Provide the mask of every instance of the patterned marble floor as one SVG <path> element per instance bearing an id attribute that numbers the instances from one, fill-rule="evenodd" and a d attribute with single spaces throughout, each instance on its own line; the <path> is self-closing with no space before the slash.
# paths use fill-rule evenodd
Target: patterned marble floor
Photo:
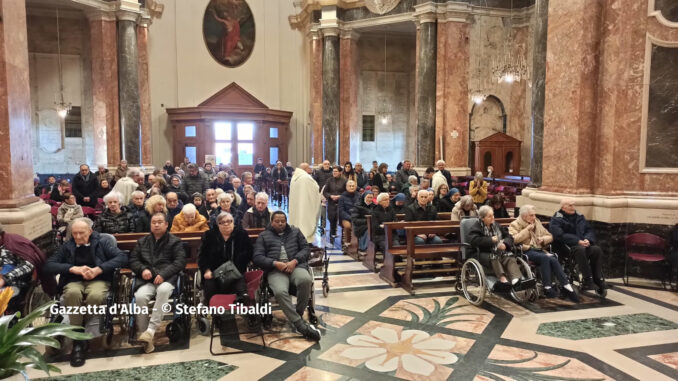
<path id="1" fill-rule="evenodd" d="M 444 279 L 434 279 L 420 285 L 415 296 L 396 288 L 391 288 L 357 262 L 337 251 L 330 251 L 330 294 L 325 299 L 320 292 L 320 280 L 316 285 L 316 304 L 323 336 L 319 343 L 308 342 L 290 330 L 279 311 L 275 311 L 272 329 L 265 334 L 266 348 L 261 347 L 260 337 L 242 334 L 239 341 L 229 344 L 233 349 L 260 350 L 254 353 L 213 356 L 209 353 L 209 338 L 202 336 L 194 329 L 189 345 L 146 355 L 136 348 L 126 348 L 114 356 L 89 359 L 83 368 L 71 368 L 67 362 L 57 363 L 65 375 L 78 375 L 77 380 L 133 379 L 136 374 L 142 379 L 169 378 L 177 379 L 224 380 L 260 379 L 267 380 L 541 380 L 647 380 L 656 381 L 678 379 L 678 299 L 673 292 L 619 286 L 609 292 L 607 301 L 588 295 L 584 304 L 573 306 L 567 302 L 541 300 L 534 306 L 522 306 L 492 294 L 480 308 L 472 306 Z M 46 376 L 33 370 L 29 375 L 34 378 Z"/>

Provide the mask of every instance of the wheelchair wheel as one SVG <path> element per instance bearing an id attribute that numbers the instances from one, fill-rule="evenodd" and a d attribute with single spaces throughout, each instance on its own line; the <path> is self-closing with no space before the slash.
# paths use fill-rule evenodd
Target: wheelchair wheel
<path id="1" fill-rule="evenodd" d="M 201 316 L 197 318 L 197 327 L 201 335 L 206 336 L 209 334 L 210 326 L 208 319 L 204 317 Z"/>
<path id="2" fill-rule="evenodd" d="M 483 303 L 487 286 L 484 272 L 480 263 L 476 259 L 472 258 L 466 261 L 462 267 L 461 272 L 461 287 L 465 297 L 471 304 L 478 306 Z"/>
<path id="3" fill-rule="evenodd" d="M 328 296 L 330 289 L 328 284 L 323 284 L 322 293 L 323 291 L 323 296 L 326 297 Z"/>
<path id="4" fill-rule="evenodd" d="M 43 305 L 52 300 L 42 289 L 39 285 L 35 287 L 32 287 L 28 292 L 25 304 L 22 312 L 22 316 L 25 316 L 39 307 Z M 46 324 L 50 322 L 50 314 L 48 309 L 42 316 L 37 318 L 32 322 L 31 327 L 38 327 Z"/>
<path id="5" fill-rule="evenodd" d="M 169 339 L 170 343 L 175 343 L 181 341 L 185 336 L 185 329 L 180 322 L 175 319 L 167 325 L 166 330 L 166 334 Z"/>
<path id="6" fill-rule="evenodd" d="M 511 289 L 511 295 L 514 300 L 520 303 L 528 302 L 532 302 L 536 301 L 539 295 L 538 289 L 538 285 L 536 283 L 533 288 L 517 291 Z M 532 279 L 534 276 L 529 266 L 526 261 L 521 258 L 517 258 L 517 262 L 522 274 L 524 279 Z"/>

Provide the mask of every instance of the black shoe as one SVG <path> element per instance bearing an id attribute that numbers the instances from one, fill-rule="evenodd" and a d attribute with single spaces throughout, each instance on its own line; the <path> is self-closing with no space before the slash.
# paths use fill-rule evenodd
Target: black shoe
<path id="1" fill-rule="evenodd" d="M 596 289 L 597 288 L 594 284 L 592 279 L 590 278 L 584 280 L 580 288 L 583 291 Z"/>
<path id="2" fill-rule="evenodd" d="M 558 292 L 556 288 L 552 287 L 551 288 L 545 289 L 544 290 L 544 294 L 546 298 L 554 298 L 558 296 Z"/>
<path id="3" fill-rule="evenodd" d="M 598 280 L 594 280 L 595 285 L 597 286 L 596 289 L 598 293 L 602 293 L 604 290 L 608 288 L 605 281 L 602 279 L 596 279 Z"/>
<path id="4" fill-rule="evenodd" d="M 511 289 L 511 284 L 508 282 L 501 282 L 499 281 L 495 283 L 494 287 L 494 291 L 497 292 L 509 292 Z"/>
<path id="5" fill-rule="evenodd" d="M 520 280 L 514 285 L 512 287 L 514 291 L 521 291 L 534 287 L 536 284 L 536 279 L 532 278 L 530 279 L 524 280 Z"/>
<path id="6" fill-rule="evenodd" d="M 580 300 L 576 292 L 574 291 L 570 291 L 564 288 L 563 287 L 563 291 L 567 298 L 574 303 L 579 303 L 580 301 Z"/>
<path id="7" fill-rule="evenodd" d="M 299 333 L 308 340 L 316 341 L 320 341 L 321 337 L 321 333 L 319 329 L 312 325 L 302 320 L 296 328 Z"/>
<path id="8" fill-rule="evenodd" d="M 72 350 L 70 358 L 70 365 L 73 367 L 79 367 L 84 365 L 86 361 L 87 341 L 74 341 Z"/>

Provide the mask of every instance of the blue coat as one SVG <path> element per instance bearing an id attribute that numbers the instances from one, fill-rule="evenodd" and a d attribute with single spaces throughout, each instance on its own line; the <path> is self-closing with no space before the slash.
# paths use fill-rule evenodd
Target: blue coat
<path id="1" fill-rule="evenodd" d="M 577 246 L 580 239 L 581 240 L 588 239 L 592 246 L 595 242 L 596 238 L 594 233 L 586 219 L 582 214 L 575 212 L 574 224 L 570 219 L 566 218 L 566 214 L 560 210 L 550 219 L 549 230 L 553 236 L 555 242 L 562 242 L 569 246 Z"/>
<path id="2" fill-rule="evenodd" d="M 122 268 L 126 266 L 128 262 L 128 256 L 118 248 L 114 239 L 105 239 L 100 233 L 93 231 L 90 237 L 90 245 L 96 266 L 100 267 L 104 272 L 94 280 L 113 281 L 113 273 L 116 268 Z M 69 270 L 75 263 L 75 254 L 76 246 L 75 241 L 71 239 L 61 246 L 56 253 L 48 258 L 43 268 L 43 272 L 50 275 L 55 275 L 60 274 L 59 288 L 61 289 L 66 283 L 79 280 L 80 277 L 70 273 Z"/>
<path id="3" fill-rule="evenodd" d="M 352 210 L 355 206 L 358 200 L 360 200 L 360 195 L 356 192 L 350 193 L 346 191 L 341 194 L 341 195 L 338 201 L 338 205 L 337 212 L 341 221 L 346 220 L 351 221 L 351 216 Z"/>

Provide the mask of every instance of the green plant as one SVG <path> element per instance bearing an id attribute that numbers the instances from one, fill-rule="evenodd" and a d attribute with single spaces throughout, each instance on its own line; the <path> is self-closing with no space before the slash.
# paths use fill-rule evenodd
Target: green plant
<path id="1" fill-rule="evenodd" d="M 50 323 L 37 327 L 30 327 L 31 323 L 37 318 L 43 316 L 55 302 L 52 301 L 36 309 L 22 319 L 19 312 L 14 314 L 0 317 L 0 379 L 6 378 L 30 368 L 38 368 L 49 375 L 49 371 L 60 372 L 59 368 L 46 362 L 42 354 L 33 347 L 43 345 L 58 349 L 61 343 L 55 337 L 64 336 L 76 340 L 89 340 L 92 336 L 83 332 L 78 332 L 83 327 L 54 323 Z M 12 325 L 15 319 L 19 319 Z"/>

